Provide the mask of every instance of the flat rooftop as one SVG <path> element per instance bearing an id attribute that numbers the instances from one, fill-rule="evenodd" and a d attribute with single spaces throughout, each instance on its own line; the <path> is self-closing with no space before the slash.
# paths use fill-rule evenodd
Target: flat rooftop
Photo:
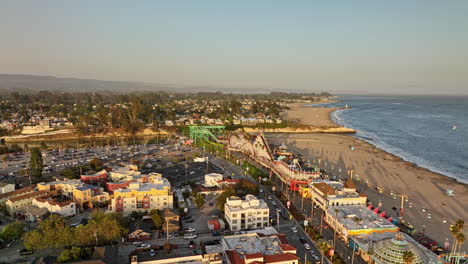
<path id="1" fill-rule="evenodd" d="M 265 255 L 269 255 L 280 254 L 282 251 L 281 246 L 280 248 L 281 243 L 280 239 L 276 235 L 266 236 L 260 236 L 256 233 L 249 233 L 238 235 L 226 236 L 223 238 L 222 243 L 225 247 L 224 249 L 227 250 L 229 249 L 237 251 L 239 253 L 248 254 L 261 253 Z"/>
<path id="2" fill-rule="evenodd" d="M 377 229 L 381 228 L 392 229 L 398 229 L 398 227 L 388 221 L 384 218 L 379 216 L 381 214 L 376 214 L 365 206 L 357 205 L 351 206 L 335 206 L 328 208 L 327 213 L 328 214 L 339 219 L 339 220 L 348 230 L 365 229 Z M 337 212 L 334 211 L 337 210 Z"/>

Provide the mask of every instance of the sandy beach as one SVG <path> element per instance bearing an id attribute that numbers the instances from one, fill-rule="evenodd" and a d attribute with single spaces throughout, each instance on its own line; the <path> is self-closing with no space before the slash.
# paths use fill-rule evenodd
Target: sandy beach
<path id="1" fill-rule="evenodd" d="M 448 238 L 451 245 L 453 240 L 448 227 L 457 219 L 468 221 L 468 185 L 462 184 L 447 176 L 432 172 L 379 149 L 368 143 L 348 135 L 313 133 L 306 134 L 268 134 L 267 137 L 275 144 L 285 143 L 291 151 L 299 153 L 319 166 L 339 178 L 349 177 L 347 171 L 352 170 L 359 190 L 367 195 L 375 206 L 381 201 L 387 214 L 396 217 L 396 213 L 391 207 L 400 208 L 400 197 L 394 199 L 391 193 L 398 195 L 405 194 L 409 197 L 409 201 L 405 203 L 405 214 L 404 219 L 415 226 L 421 233 L 425 228 L 425 234 L 442 244 Z M 290 105 L 291 109 L 282 114 L 284 118 L 294 121 L 299 121 L 304 124 L 328 126 L 332 124 L 336 126 L 330 118 L 330 113 L 337 109 L 318 107 L 313 108 L 296 105 Z M 445 189 L 455 190 L 455 197 L 448 197 Z M 383 188 L 383 194 L 377 193 L 376 186 Z M 464 243 L 462 252 L 468 250 L 468 243 Z M 409 203 L 412 203 L 413 207 L 409 209 Z M 443 223 L 444 218 L 448 223 Z"/>

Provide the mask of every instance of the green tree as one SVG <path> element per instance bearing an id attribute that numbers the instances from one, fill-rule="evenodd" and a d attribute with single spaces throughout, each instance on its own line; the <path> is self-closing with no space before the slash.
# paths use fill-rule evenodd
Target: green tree
<path id="1" fill-rule="evenodd" d="M 68 225 L 66 221 L 61 217 L 57 215 L 51 215 L 40 223 L 36 229 L 28 232 L 23 235 L 23 239 L 24 245 L 27 249 L 38 249 L 53 248 L 57 248 L 65 246 L 72 245 L 74 238 L 73 230 Z"/>
<path id="2" fill-rule="evenodd" d="M 47 150 L 48 147 L 45 142 L 41 142 L 40 147 L 40 149 L 45 150 Z"/>
<path id="3" fill-rule="evenodd" d="M 5 226 L 0 234 L 0 238 L 5 241 L 12 241 L 20 238 L 21 236 L 24 232 L 24 225 L 22 222 L 16 221 Z"/>
<path id="4" fill-rule="evenodd" d="M 203 205 L 205 201 L 205 197 L 201 194 L 197 193 L 199 194 L 196 194 L 194 202 L 197 207 L 201 208 Z"/>
<path id="5" fill-rule="evenodd" d="M 30 153 L 31 157 L 30 158 L 30 163 L 31 175 L 36 178 L 40 179 L 42 176 L 43 165 L 43 161 L 42 154 L 39 148 L 35 147 L 31 148 L 30 149 Z"/>
<path id="6" fill-rule="evenodd" d="M 89 249 L 77 247 L 74 246 L 69 249 L 65 249 L 64 251 L 60 252 L 62 253 L 58 256 L 57 261 L 59 263 L 68 262 L 83 259 L 89 258 L 90 254 L 90 250 Z"/>
<path id="7" fill-rule="evenodd" d="M 7 168 L 8 155 L 6 154 L 4 155 L 3 155 L 1 159 L 2 159 L 4 166 L 5 171 Z"/>
<path id="8" fill-rule="evenodd" d="M 236 195 L 236 194 L 233 188 L 231 187 L 227 187 L 224 191 L 224 192 L 220 194 L 216 202 L 216 205 L 220 210 L 224 210 L 224 206 L 228 197 Z"/>
<path id="9" fill-rule="evenodd" d="M 185 190 L 182 194 L 185 199 L 189 198 L 191 193 L 189 190 Z"/>
<path id="10" fill-rule="evenodd" d="M 92 170 L 97 171 L 101 171 L 103 168 L 103 163 L 99 158 L 95 157 L 89 162 L 89 164 Z"/>
<path id="11" fill-rule="evenodd" d="M 156 229 L 161 229 L 163 222 L 163 220 L 159 213 L 159 211 L 155 209 L 152 209 L 149 214 L 153 222 Z"/>

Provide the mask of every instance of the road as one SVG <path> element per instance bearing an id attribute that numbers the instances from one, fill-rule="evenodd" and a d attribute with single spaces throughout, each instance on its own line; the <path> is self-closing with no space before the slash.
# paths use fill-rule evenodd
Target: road
<path id="1" fill-rule="evenodd" d="M 303 262 L 306 257 L 309 262 L 314 260 L 313 254 L 319 256 L 321 259 L 321 253 L 299 224 L 294 220 L 289 220 L 289 213 L 287 209 L 272 193 L 270 189 L 253 180 L 250 176 L 246 175 L 240 167 L 235 165 L 230 162 L 213 155 L 209 155 L 210 161 L 212 163 L 216 166 L 224 169 L 224 175 L 235 176 L 232 178 L 246 179 L 258 185 L 263 192 L 263 197 L 267 203 L 270 209 L 270 216 L 277 220 L 276 212 L 278 208 L 280 210 L 286 215 L 286 219 L 280 216 L 280 225 L 274 225 L 278 232 L 285 234 L 288 239 L 290 244 L 294 246 L 297 250 L 297 255 Z M 304 238 L 311 247 L 310 250 L 305 249 L 304 245 L 300 242 L 300 238 Z M 297 232 L 292 231 L 292 227 L 296 227 Z M 267 198 L 271 196 L 271 200 Z"/>

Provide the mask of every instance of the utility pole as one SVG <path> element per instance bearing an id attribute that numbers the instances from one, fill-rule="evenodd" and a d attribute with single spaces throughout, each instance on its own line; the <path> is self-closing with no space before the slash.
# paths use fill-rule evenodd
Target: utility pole
<path id="1" fill-rule="evenodd" d="M 355 247 L 356 241 L 356 237 L 355 235 L 353 242 L 352 256 L 351 260 L 351 264 L 354 264 Z"/>
<path id="2" fill-rule="evenodd" d="M 278 234 L 280 229 L 280 224 L 279 213 L 278 211 L 276 212 L 277 218 L 277 224 Z"/>

